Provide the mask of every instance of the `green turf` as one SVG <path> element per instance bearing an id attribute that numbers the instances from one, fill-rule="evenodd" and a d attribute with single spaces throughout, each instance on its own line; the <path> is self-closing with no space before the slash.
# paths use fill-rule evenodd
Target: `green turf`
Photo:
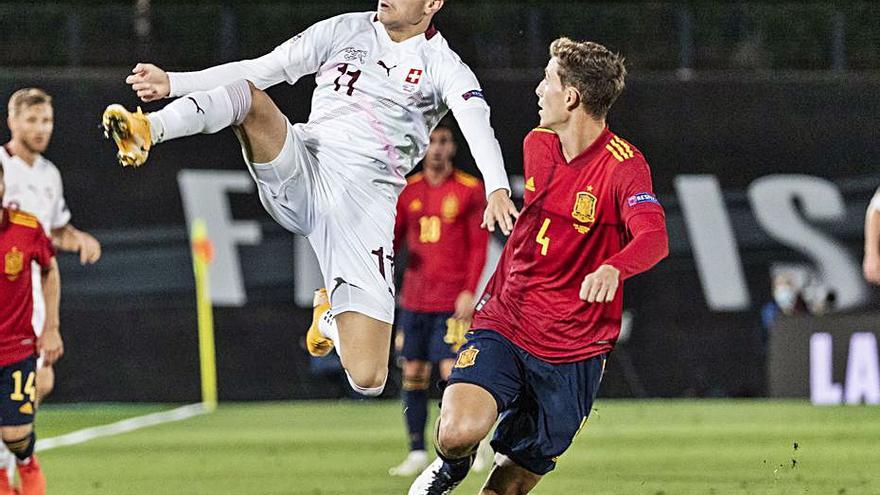
<path id="1" fill-rule="evenodd" d="M 880 493 L 880 407 L 815 407 L 799 402 L 735 401 L 598 401 L 590 423 L 554 471 L 532 493 L 539 495 L 570 494 L 875 494 Z M 409 481 L 389 477 L 385 471 L 404 457 L 404 435 L 399 406 L 392 401 L 370 403 L 330 402 L 263 403 L 223 405 L 213 414 L 41 453 L 52 494 L 253 494 L 405 494 Z M 39 426 L 42 438 L 90 424 L 101 424 L 158 409 L 146 406 L 61 406 L 48 404 L 41 412 Z M 484 475 L 472 474 L 455 493 L 476 494 Z"/>

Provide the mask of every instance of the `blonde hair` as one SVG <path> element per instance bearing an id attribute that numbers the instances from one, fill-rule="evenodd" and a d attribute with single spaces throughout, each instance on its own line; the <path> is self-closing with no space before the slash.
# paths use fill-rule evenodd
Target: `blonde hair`
<path id="1" fill-rule="evenodd" d="M 13 93 L 8 102 L 8 113 L 10 117 L 15 117 L 23 110 L 30 107 L 41 104 L 52 104 L 52 97 L 47 93 L 41 89 L 37 88 L 22 88 Z"/>
<path id="2" fill-rule="evenodd" d="M 625 87 L 626 69 L 624 63 L 624 58 L 598 43 L 587 41 L 573 41 L 565 36 L 552 42 L 550 49 L 551 57 L 556 57 L 559 65 L 558 74 L 563 85 L 574 87 L 580 93 L 585 110 L 595 118 L 605 118 L 611 107 Z"/>

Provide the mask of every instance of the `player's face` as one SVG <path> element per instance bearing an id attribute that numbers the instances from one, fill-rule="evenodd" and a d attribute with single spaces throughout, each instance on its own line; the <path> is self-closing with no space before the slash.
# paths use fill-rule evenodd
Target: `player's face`
<path id="1" fill-rule="evenodd" d="M 540 126 L 551 129 L 560 124 L 568 120 L 569 113 L 568 108 L 571 95 L 571 88 L 566 88 L 562 83 L 558 73 L 558 63 L 555 58 L 551 58 L 544 71 L 544 77 L 535 90 L 538 100 L 540 122 Z"/>
<path id="2" fill-rule="evenodd" d="M 46 102 L 21 109 L 14 117 L 10 116 L 9 121 L 10 129 L 13 139 L 18 140 L 31 152 L 40 153 L 44 152 L 48 145 L 52 135 L 54 123 L 52 106 Z"/>
<path id="3" fill-rule="evenodd" d="M 388 28 L 395 29 L 400 29 L 419 24 L 424 20 L 426 16 L 432 16 L 443 4 L 443 0 L 379 0 L 377 9 L 379 21 Z"/>
<path id="4" fill-rule="evenodd" d="M 452 132 L 446 128 L 437 128 L 430 134 L 430 141 L 424 161 L 425 168 L 441 168 L 450 164 L 456 152 L 457 147 Z"/>

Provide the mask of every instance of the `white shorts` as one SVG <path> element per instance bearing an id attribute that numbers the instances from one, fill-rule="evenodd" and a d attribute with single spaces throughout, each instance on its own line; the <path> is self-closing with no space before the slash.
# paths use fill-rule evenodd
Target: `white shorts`
<path id="1" fill-rule="evenodd" d="M 352 311 L 392 324 L 394 311 L 393 236 L 397 199 L 368 180 L 359 179 L 347 172 L 343 159 L 334 160 L 332 153 L 322 149 L 320 161 L 315 152 L 307 146 L 301 124 L 291 125 L 288 121 L 288 132 L 283 148 L 274 160 L 266 164 L 249 163 L 249 169 L 257 184 L 260 200 L 270 216 L 286 229 L 307 237 L 317 256 L 334 314 Z"/>

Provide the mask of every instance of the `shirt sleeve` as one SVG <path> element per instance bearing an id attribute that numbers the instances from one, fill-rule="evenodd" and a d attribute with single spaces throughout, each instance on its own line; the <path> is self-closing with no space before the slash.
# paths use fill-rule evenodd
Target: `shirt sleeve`
<path id="1" fill-rule="evenodd" d="M 642 213 L 652 212 L 664 214 L 663 209 L 653 191 L 652 181 L 648 164 L 640 157 L 622 163 L 617 166 L 612 175 L 612 186 L 621 214 L 624 223 L 628 223 L 632 216 Z"/>
<path id="2" fill-rule="evenodd" d="M 446 107 L 452 111 L 468 144 L 477 167 L 482 174 L 487 195 L 499 189 L 504 189 L 510 192 L 510 186 L 504 166 L 503 156 L 490 121 L 490 111 L 477 78 L 468 66 L 456 57 L 438 57 L 434 72 L 435 82 L 439 95 Z"/>
<path id="3" fill-rule="evenodd" d="M 486 204 L 483 187 L 480 183 L 473 189 L 469 203 L 468 215 L 465 217 L 467 242 L 466 249 L 470 254 L 465 282 L 465 290 L 475 293 L 486 262 L 489 233 L 480 227 L 483 218 L 483 214 Z"/>
<path id="4" fill-rule="evenodd" d="M 45 233 L 41 225 L 38 225 L 34 235 L 34 247 L 33 260 L 35 261 L 45 270 L 50 268 L 52 259 L 55 255 L 55 250 L 49 237 Z"/>
<path id="5" fill-rule="evenodd" d="M 486 195 L 503 188 L 510 193 L 510 187 L 500 147 L 490 123 L 488 107 L 479 108 L 474 107 L 460 110 L 454 113 L 460 128 L 468 144 L 475 162 L 483 177 Z"/>
<path id="6" fill-rule="evenodd" d="M 648 270 L 668 255 L 668 235 L 666 230 L 665 219 L 662 213 L 654 211 L 644 214 L 632 215 L 626 225 L 627 230 L 632 238 L 630 242 L 619 252 L 604 262 L 620 270 L 621 281 Z"/>
<path id="7" fill-rule="evenodd" d="M 612 177 L 614 193 L 620 209 L 622 219 L 626 226 L 627 234 L 631 239 L 621 251 L 606 260 L 604 264 L 609 264 L 618 269 L 622 280 L 647 270 L 656 264 L 668 254 L 668 237 L 663 209 L 653 192 L 649 168 L 645 160 L 640 158 L 619 164 Z"/>
<path id="8" fill-rule="evenodd" d="M 170 96 L 177 97 L 197 91 L 207 91 L 245 78 L 260 89 L 265 89 L 283 81 L 293 84 L 303 76 L 317 72 L 323 63 L 329 58 L 332 48 L 333 34 L 338 21 L 338 16 L 318 22 L 280 45 L 271 52 L 258 58 L 233 62 L 194 72 L 169 72 L 170 88 Z"/>
<path id="9" fill-rule="evenodd" d="M 541 169 L 541 164 L 551 160 L 544 137 L 553 133 L 550 131 L 534 130 L 525 136 L 523 143 L 523 157 L 524 185 L 523 200 L 525 205 L 530 204 L 535 197 L 537 189 L 545 185 L 537 183 L 540 179 L 537 175 L 537 171 Z"/>

